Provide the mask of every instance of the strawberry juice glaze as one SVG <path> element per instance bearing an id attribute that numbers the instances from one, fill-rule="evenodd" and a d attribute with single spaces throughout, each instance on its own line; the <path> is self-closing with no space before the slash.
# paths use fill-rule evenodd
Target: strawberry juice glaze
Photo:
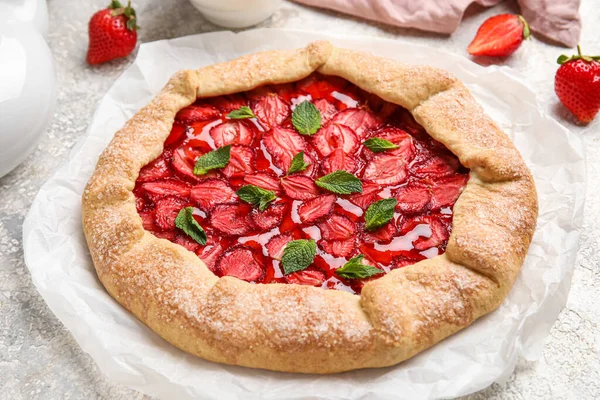
<path id="1" fill-rule="evenodd" d="M 406 110 L 361 90 L 343 79 L 315 74 L 297 83 L 262 87 L 246 93 L 198 100 L 195 104 L 180 111 L 161 155 L 141 170 L 134 191 L 144 228 L 160 238 L 168 239 L 196 253 L 217 276 L 230 275 L 256 283 L 298 283 L 359 293 L 365 282 L 383 276 L 383 273 L 367 279 L 342 279 L 334 271 L 354 256 L 362 253 L 368 262 L 386 272 L 444 253 L 452 225 L 452 207 L 468 179 L 468 172 L 445 147 L 431 138 Z M 313 238 L 317 243 L 317 256 L 307 269 L 284 276 L 280 261 L 283 250 L 288 240 Z M 351 195 L 335 195 L 315 186 L 314 179 L 342 168 L 360 178 L 363 184 L 363 192 Z M 298 135 L 291 122 L 292 109 L 303 100 L 311 100 L 322 114 L 322 128 L 313 136 Z M 373 201 L 396 196 L 398 203 L 393 221 L 372 232 L 364 231 L 364 212 Z M 232 143 L 231 158 L 227 167 L 198 177 L 192 173 L 195 161 L 200 155 Z M 201 246 L 174 226 L 174 220 L 180 209 L 187 206 L 195 207 L 194 216 L 209 237 L 206 246 Z M 264 212 L 240 200 L 234 192 L 248 183 L 276 192 L 277 197 Z M 375 154 L 361 143 L 372 136 L 387 139 L 399 148 Z M 306 170 L 285 176 L 292 157 L 303 150 L 310 165 Z M 244 105 L 249 106 L 258 118 L 231 121 L 225 117 L 229 112 Z"/>

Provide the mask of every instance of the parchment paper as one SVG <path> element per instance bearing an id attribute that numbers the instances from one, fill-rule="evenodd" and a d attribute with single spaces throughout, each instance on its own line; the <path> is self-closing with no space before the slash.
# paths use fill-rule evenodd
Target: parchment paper
<path id="1" fill-rule="evenodd" d="M 481 67 L 464 58 L 432 48 L 390 40 L 361 37 L 340 37 L 297 31 L 260 29 L 241 33 L 219 32 L 143 44 L 136 61 L 117 81 L 102 100 L 90 126 L 89 133 L 73 150 L 66 164 L 42 187 L 24 223 L 24 244 L 25 258 L 34 283 L 52 310 L 110 379 L 147 394 L 161 398 L 244 399 L 407 399 L 444 398 L 468 394 L 505 379 L 512 373 L 518 354 L 532 360 L 539 357 L 547 334 L 566 301 L 578 246 L 585 191 L 585 167 L 582 143 L 579 138 L 542 112 L 533 93 L 512 70 L 502 67 Z M 451 71 L 465 83 L 490 115 L 514 141 L 533 172 L 539 193 L 540 211 L 537 230 L 523 269 L 509 296 L 499 309 L 427 351 L 395 367 L 325 376 L 287 374 L 214 364 L 187 354 L 168 344 L 109 297 L 97 278 L 85 243 L 80 220 L 80 197 L 100 153 L 116 131 L 165 84 L 171 74 L 182 68 L 196 68 L 260 50 L 302 47 L 310 41 L 325 38 L 339 46 L 364 50 L 406 62 L 435 65 Z"/>

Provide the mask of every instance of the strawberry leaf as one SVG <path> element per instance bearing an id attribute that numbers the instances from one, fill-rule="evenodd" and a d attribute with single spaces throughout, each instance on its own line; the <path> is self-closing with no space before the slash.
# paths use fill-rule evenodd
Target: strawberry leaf
<path id="1" fill-rule="evenodd" d="M 273 191 L 264 189 L 254 185 L 246 185 L 240 188 L 236 193 L 242 200 L 246 202 L 259 207 L 260 211 L 264 211 L 268 206 L 271 201 L 275 200 L 276 196 Z"/>
<path id="2" fill-rule="evenodd" d="M 198 158 L 194 167 L 193 173 L 196 175 L 203 175 L 212 170 L 226 167 L 230 159 L 230 155 L 231 145 L 227 145 L 218 149 L 205 154 Z"/>
<path id="3" fill-rule="evenodd" d="M 321 115 L 316 106 L 307 100 L 306 100 L 295 107 L 292 116 L 292 123 L 298 132 L 303 135 L 313 135 L 321 126 Z"/>
<path id="4" fill-rule="evenodd" d="M 281 259 L 285 275 L 295 272 L 304 270 L 311 265 L 316 255 L 316 244 L 314 240 L 308 240 L 302 239 L 300 240 L 294 240 L 289 242 L 286 246 L 283 253 L 282 259 Z"/>
<path id="5" fill-rule="evenodd" d="M 361 181 L 355 176 L 343 170 L 339 170 L 315 180 L 316 185 L 322 188 L 337 194 L 344 194 L 359 193 L 363 190 Z"/>
<path id="6" fill-rule="evenodd" d="M 373 230 L 382 226 L 389 222 L 393 218 L 394 214 L 394 209 L 398 202 L 396 198 L 388 198 L 372 203 L 367 210 L 365 214 L 365 230 Z"/>
<path id="7" fill-rule="evenodd" d="M 207 237 L 205 231 L 193 216 L 194 207 L 186 207 L 180 210 L 175 220 L 175 226 L 183 231 L 194 240 L 198 243 L 202 245 L 206 245 Z"/>
<path id="8" fill-rule="evenodd" d="M 305 170 L 310 164 L 311 163 L 306 163 L 304 160 L 304 151 L 301 151 L 293 157 L 290 167 L 288 171 L 288 175 L 297 172 Z"/>
<path id="9" fill-rule="evenodd" d="M 350 279 L 361 279 L 370 277 L 377 274 L 383 273 L 384 271 L 370 265 L 363 264 L 364 256 L 360 254 L 351 259 L 340 268 L 336 269 L 335 273 L 339 276 L 343 278 Z"/>
<path id="10" fill-rule="evenodd" d="M 376 152 L 382 152 L 399 148 L 399 146 L 387 140 L 375 137 L 367 140 L 363 144 L 368 147 L 371 151 Z"/>
<path id="11" fill-rule="evenodd" d="M 256 118 L 256 117 L 251 109 L 247 106 L 241 106 L 239 109 L 231 111 L 227 116 L 227 118 L 234 119 L 236 119 Z"/>

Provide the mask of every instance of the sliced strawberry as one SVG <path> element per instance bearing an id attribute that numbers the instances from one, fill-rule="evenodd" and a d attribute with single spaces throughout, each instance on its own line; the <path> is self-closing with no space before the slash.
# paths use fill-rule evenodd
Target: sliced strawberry
<path id="1" fill-rule="evenodd" d="M 413 258 L 403 256 L 399 256 L 399 257 L 394 258 L 390 267 L 391 269 L 395 269 L 404 267 L 409 265 L 413 265 L 421 260 Z"/>
<path id="2" fill-rule="evenodd" d="M 250 217 L 254 225 L 262 231 L 266 231 L 272 229 L 280 224 L 287 209 L 287 205 L 283 203 L 278 204 L 272 204 L 264 211 L 260 211 L 256 208 L 252 210 Z"/>
<path id="3" fill-rule="evenodd" d="M 283 254 L 285 247 L 289 242 L 293 240 L 293 236 L 290 234 L 280 234 L 273 237 L 269 241 L 266 246 L 269 256 L 274 259 L 280 260 Z"/>
<path id="4" fill-rule="evenodd" d="M 170 176 L 171 172 L 169 167 L 168 160 L 170 157 L 170 152 L 165 152 L 161 156 L 145 166 L 141 169 L 137 181 L 140 182 L 148 182 L 166 178 Z"/>
<path id="5" fill-rule="evenodd" d="M 354 153 L 358 148 L 359 144 L 359 139 L 353 130 L 347 126 L 334 123 L 330 123 L 321 129 L 313 136 L 312 141 L 314 146 L 321 156 L 327 156 L 332 153 L 335 149 L 341 148 L 345 153 L 350 154 Z"/>
<path id="6" fill-rule="evenodd" d="M 281 124 L 290 114 L 290 107 L 282 97 L 274 93 L 269 93 L 266 95 L 261 97 L 253 103 L 252 109 L 254 113 L 258 118 L 260 122 L 265 128 L 270 129 Z"/>
<path id="7" fill-rule="evenodd" d="M 230 179 L 232 176 L 243 175 L 254 172 L 255 160 L 255 155 L 253 150 L 249 147 L 236 145 L 231 147 L 230 156 L 230 160 L 226 167 L 221 172 Z"/>
<path id="8" fill-rule="evenodd" d="M 187 151 L 183 146 L 178 148 L 173 152 L 172 161 L 172 165 L 175 170 L 182 176 L 191 180 L 195 181 L 199 181 L 203 179 L 214 177 L 217 175 L 216 171 L 211 171 L 207 174 L 200 176 L 196 176 L 193 172 L 196 159 L 203 153 L 198 153 Z"/>
<path id="9" fill-rule="evenodd" d="M 374 157 L 366 166 L 363 175 L 363 179 L 369 181 L 382 185 L 395 185 L 404 182 L 408 176 L 405 159 L 394 155 L 382 154 Z"/>
<path id="10" fill-rule="evenodd" d="M 223 247 L 218 243 L 213 245 L 207 245 L 202 248 L 201 251 L 196 251 L 199 257 L 205 264 L 211 272 L 216 273 L 216 262 L 220 256 L 223 251 Z"/>
<path id="11" fill-rule="evenodd" d="M 450 176 L 436 181 L 432 188 L 432 209 L 438 209 L 442 207 L 452 206 L 456 201 L 462 192 L 469 178 L 468 175 L 457 174 L 457 175 Z"/>
<path id="12" fill-rule="evenodd" d="M 201 106 L 195 105 L 191 105 L 181 110 L 176 114 L 175 119 L 180 122 L 184 124 L 189 125 L 198 122 L 219 118 L 221 117 L 221 113 L 215 108 L 207 105 Z"/>
<path id="13" fill-rule="evenodd" d="M 189 129 L 189 128 L 181 124 L 176 123 L 172 127 L 170 134 L 165 141 L 164 146 L 167 147 L 177 144 L 184 139 Z"/>
<path id="14" fill-rule="evenodd" d="M 154 212 L 152 211 L 148 211 L 144 212 L 139 212 L 139 214 L 142 220 L 143 229 L 153 231 L 151 230 L 156 230 L 157 228 L 154 221 L 155 221 Z"/>
<path id="15" fill-rule="evenodd" d="M 440 216 L 427 215 L 425 216 L 419 216 L 403 221 L 400 229 L 402 234 L 406 234 L 414 229 L 419 225 L 424 224 L 429 226 L 431 233 L 429 236 L 425 235 L 420 236 L 416 239 L 412 241 L 415 249 L 421 251 L 444 244 L 449 238 L 449 231 L 446 225 L 441 220 Z"/>
<path id="16" fill-rule="evenodd" d="M 208 179 L 193 186 L 190 192 L 190 199 L 197 204 L 202 210 L 207 211 L 217 204 L 232 202 L 235 198 L 235 192 L 231 187 L 221 180 L 217 179 Z"/>
<path id="17" fill-rule="evenodd" d="M 431 200 L 431 194 L 430 189 L 428 186 L 418 183 L 410 183 L 405 186 L 400 188 L 395 192 L 394 196 L 398 201 L 396 208 L 396 210 L 405 214 L 419 213 L 427 211 L 429 209 Z"/>
<path id="18" fill-rule="evenodd" d="M 145 200 L 143 197 L 139 197 L 140 194 L 137 192 L 133 193 L 136 195 L 136 210 L 139 212 L 145 211 L 146 209 L 149 205 Z"/>
<path id="19" fill-rule="evenodd" d="M 253 142 L 255 135 L 255 129 L 253 125 L 246 121 L 227 121 L 210 129 L 210 135 L 214 141 L 216 147 L 222 147 L 230 144 L 249 145 Z"/>
<path id="20" fill-rule="evenodd" d="M 359 167 L 358 163 L 354 157 L 345 153 L 343 149 L 338 148 L 321 161 L 321 168 L 324 175 L 329 174 L 338 170 L 344 170 L 350 173 L 355 173 Z"/>
<path id="21" fill-rule="evenodd" d="M 287 172 L 291 163 L 292 158 L 298 153 L 305 150 L 306 146 L 304 139 L 299 134 L 292 130 L 287 128 L 273 128 L 271 132 L 267 134 L 263 137 L 263 143 L 267 151 L 272 158 L 274 164 L 279 168 Z"/>
<path id="22" fill-rule="evenodd" d="M 171 230 L 176 228 L 174 222 L 180 210 L 186 205 L 187 201 L 176 197 L 165 197 L 160 199 L 156 202 L 155 215 L 155 222 L 158 227 L 164 230 Z"/>
<path id="23" fill-rule="evenodd" d="M 351 255 L 354 251 L 356 246 L 356 242 L 355 238 L 351 238 L 344 240 L 320 240 L 318 243 L 322 250 L 327 253 L 335 257 L 347 257 Z"/>
<path id="24" fill-rule="evenodd" d="M 280 181 L 277 177 L 265 172 L 260 172 L 255 174 L 245 175 L 244 178 L 244 182 L 247 184 L 251 184 L 259 187 L 264 189 L 273 191 L 277 195 L 281 194 Z"/>
<path id="25" fill-rule="evenodd" d="M 245 235 L 253 230 L 253 226 L 249 216 L 252 209 L 249 205 L 243 204 L 220 204 L 222 205 L 217 205 L 212 209 L 210 217 L 210 224 L 216 229 L 226 235 Z"/>
<path id="26" fill-rule="evenodd" d="M 345 125 L 353 130 L 361 141 L 365 139 L 370 135 L 370 132 L 378 128 L 383 123 L 380 119 L 365 109 L 361 108 L 349 108 L 335 115 L 331 122 Z"/>
<path id="27" fill-rule="evenodd" d="M 460 168 L 460 162 L 456 157 L 448 155 L 434 155 L 434 156 L 417 165 L 414 171 L 414 175 L 421 177 L 442 177 L 454 174 Z"/>
<path id="28" fill-rule="evenodd" d="M 167 230 L 169 231 L 153 231 L 151 232 L 155 237 L 168 240 L 173 242 L 175 238 L 176 232 L 172 230 Z"/>
<path id="29" fill-rule="evenodd" d="M 177 233 L 174 240 L 174 243 L 178 244 L 184 247 L 188 250 L 192 252 L 196 252 L 200 247 L 200 244 L 193 240 L 193 239 L 186 235 L 181 233 Z"/>
<path id="30" fill-rule="evenodd" d="M 299 218 L 303 223 L 308 224 L 328 215 L 332 212 L 334 204 L 336 200 L 336 195 L 323 195 L 313 199 L 305 201 L 298 209 Z"/>
<path id="31" fill-rule="evenodd" d="M 392 127 L 377 130 L 372 136 L 375 137 L 387 140 L 400 147 L 396 149 L 387 151 L 386 154 L 394 155 L 403 158 L 408 163 L 414 158 L 416 151 L 413 139 L 407 132 L 401 129 Z"/>
<path id="32" fill-rule="evenodd" d="M 346 86 L 347 82 L 343 79 L 332 76 L 323 77 L 323 76 L 313 74 L 297 83 L 298 90 L 311 95 L 313 100 L 324 98 L 332 99 L 331 95 L 335 91 L 339 92 Z"/>
<path id="33" fill-rule="evenodd" d="M 264 266 L 257 260 L 251 248 L 243 246 L 236 246 L 225 251 L 217 262 L 216 268 L 220 276 L 232 276 L 249 282 L 257 280 L 263 276 L 265 272 Z"/>
<path id="34" fill-rule="evenodd" d="M 236 110 L 243 106 L 248 106 L 247 102 L 242 95 L 238 94 L 232 95 L 213 97 L 215 98 L 205 99 L 221 111 L 227 113 L 231 111 Z"/>
<path id="35" fill-rule="evenodd" d="M 319 229 L 320 229 L 322 238 L 328 240 L 344 240 L 354 236 L 356 232 L 356 227 L 355 223 L 346 217 L 338 214 L 334 214 L 318 225 Z"/>
<path id="36" fill-rule="evenodd" d="M 305 270 L 296 272 L 290 274 L 285 277 L 287 283 L 297 284 L 311 286 L 321 286 L 324 281 L 326 277 L 324 273 L 320 271 L 316 270 Z"/>
<path id="37" fill-rule="evenodd" d="M 295 175 L 291 176 L 287 176 L 281 179 L 281 186 L 285 194 L 289 197 L 296 200 L 308 200 L 317 197 L 320 193 L 319 189 L 314 182 L 312 178 L 304 175 Z"/>
<path id="38" fill-rule="evenodd" d="M 365 210 L 374 202 L 380 199 L 379 194 L 381 192 L 381 188 L 378 184 L 366 182 L 367 183 L 363 183 L 363 189 L 362 193 L 358 193 L 348 196 L 348 200 L 359 207 Z"/>
<path id="39" fill-rule="evenodd" d="M 182 198 L 186 198 L 190 196 L 190 186 L 184 182 L 172 179 L 169 179 L 152 182 L 144 183 L 141 187 L 153 201 L 168 196 L 177 196 Z"/>
<path id="40" fill-rule="evenodd" d="M 377 229 L 373 231 L 364 231 L 363 238 L 364 242 L 369 243 L 377 242 L 378 243 L 389 243 L 393 238 L 397 231 L 395 225 L 392 223 L 388 223 L 382 227 Z"/>
<path id="41" fill-rule="evenodd" d="M 319 99 L 313 103 L 319 111 L 321 115 L 321 123 L 323 127 L 337 112 L 335 105 L 325 99 Z"/>

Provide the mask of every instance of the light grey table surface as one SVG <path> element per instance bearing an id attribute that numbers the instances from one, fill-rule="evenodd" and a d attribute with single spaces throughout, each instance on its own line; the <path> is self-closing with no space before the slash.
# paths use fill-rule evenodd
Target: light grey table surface
<path id="1" fill-rule="evenodd" d="M 71 148 L 84 135 L 98 102 L 120 74 L 133 61 L 133 56 L 92 69 L 84 62 L 87 45 L 87 21 L 94 11 L 105 6 L 108 0 L 48 0 L 50 19 L 48 41 L 55 59 L 58 83 L 58 103 L 54 118 L 36 151 L 20 166 L 0 181 L 0 399 L 132 399 L 145 397 L 139 393 L 107 380 L 89 356 L 81 350 L 70 334 L 50 311 L 34 287 L 24 262 L 21 241 L 23 220 L 39 188 L 65 160 Z M 575 268 L 569 300 L 546 341 L 542 357 L 534 362 L 519 360 L 515 372 L 506 383 L 494 385 L 467 398 L 472 399 L 600 399 L 600 335 L 598 329 L 600 318 L 600 201 L 600 116 L 587 127 L 577 126 L 555 97 L 553 87 L 557 55 L 568 51 L 535 39 L 525 43 L 515 55 L 501 62 L 525 75 L 547 112 L 585 140 L 588 163 L 588 187 L 581 247 Z M 291 28 L 394 38 L 436 46 L 464 55 L 466 46 L 483 19 L 502 12 L 516 12 L 516 5 L 510 1 L 491 9 L 470 7 L 459 30 L 450 37 L 416 31 L 386 27 L 330 12 L 317 10 L 285 2 L 272 18 L 262 23 L 261 27 Z M 137 0 L 141 43 L 218 30 L 219 28 L 209 23 L 185 0 Z M 600 0 L 583 0 L 581 7 L 583 26 L 581 44 L 588 53 L 600 54 Z"/>

